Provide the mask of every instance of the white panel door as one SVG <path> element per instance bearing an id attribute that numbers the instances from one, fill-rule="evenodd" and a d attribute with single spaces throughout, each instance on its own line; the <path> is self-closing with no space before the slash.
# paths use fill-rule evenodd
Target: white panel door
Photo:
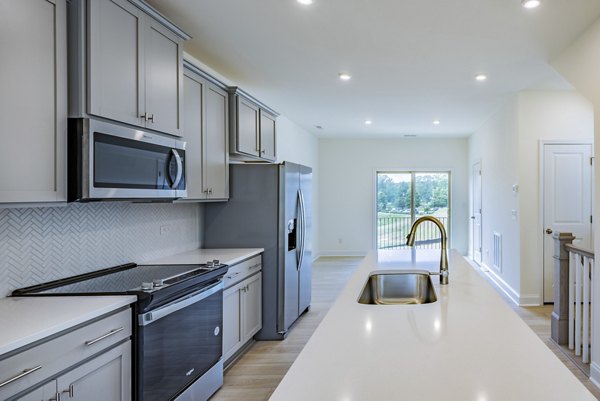
<path id="1" fill-rule="evenodd" d="M 472 238 L 473 260 L 480 265 L 482 262 L 482 177 L 481 162 L 478 162 L 473 165 L 472 172 L 473 182 L 472 191 L 472 214 L 471 218 L 472 222 Z"/>
<path id="2" fill-rule="evenodd" d="M 585 248 L 592 249 L 592 234 L 591 213 L 592 195 L 591 191 L 592 177 L 592 168 L 591 164 L 592 148 L 591 144 L 546 144 L 544 148 L 544 159 L 543 178 L 544 192 L 543 196 L 544 220 L 544 264 L 543 271 L 544 281 L 543 296 L 544 302 L 553 302 L 554 296 L 553 291 L 554 265 L 553 252 L 554 242 L 552 234 L 556 232 L 571 232 L 576 238 L 574 244 Z"/>

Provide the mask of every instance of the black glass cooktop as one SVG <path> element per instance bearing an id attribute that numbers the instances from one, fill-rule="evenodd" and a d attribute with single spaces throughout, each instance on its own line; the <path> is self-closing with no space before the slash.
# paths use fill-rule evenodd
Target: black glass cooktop
<path id="1" fill-rule="evenodd" d="M 98 271 L 38 285 L 17 290 L 13 292 L 13 296 L 28 295 L 94 294 L 122 294 L 153 293 L 187 281 L 193 278 L 199 278 L 204 275 L 211 276 L 218 272 L 224 274 L 227 266 L 221 264 L 210 267 L 203 265 L 142 265 L 128 264 Z"/>

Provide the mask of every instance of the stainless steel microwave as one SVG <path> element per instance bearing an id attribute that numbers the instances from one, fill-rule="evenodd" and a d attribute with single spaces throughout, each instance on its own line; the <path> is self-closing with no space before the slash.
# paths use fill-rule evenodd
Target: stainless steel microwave
<path id="1" fill-rule="evenodd" d="M 185 170 L 185 142 L 177 139 L 91 118 L 73 118 L 68 121 L 68 202 L 83 202 L 109 200 L 168 201 L 187 197 Z"/>

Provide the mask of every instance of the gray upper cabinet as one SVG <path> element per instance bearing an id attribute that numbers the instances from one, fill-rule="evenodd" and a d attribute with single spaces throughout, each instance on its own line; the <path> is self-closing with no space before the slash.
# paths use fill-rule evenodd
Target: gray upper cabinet
<path id="1" fill-rule="evenodd" d="M 104 0 L 89 2 L 90 9 L 89 30 L 90 34 L 89 47 L 89 113 L 95 115 L 135 125 L 140 125 L 140 101 L 143 97 L 139 67 L 141 63 L 140 57 L 141 53 L 138 40 L 142 33 L 143 15 L 140 10 L 125 0 Z"/>
<path id="2" fill-rule="evenodd" d="M 66 179 L 65 172 L 66 150 L 67 96 L 67 40 L 66 23 L 67 13 L 65 0 L 21 0 L 0 2 L 0 110 L 0 170 L 4 172 L 0 179 L 0 203 L 56 202 L 66 200 Z"/>
<path id="3" fill-rule="evenodd" d="M 230 97 L 230 151 L 234 159 L 247 160 L 260 160 L 272 162 L 276 160 L 276 119 L 278 114 L 235 86 L 229 89 Z"/>
<path id="4" fill-rule="evenodd" d="M 276 117 L 262 109 L 260 112 L 260 147 L 261 157 L 272 161 L 276 161 Z"/>
<path id="5" fill-rule="evenodd" d="M 229 196 L 228 173 L 228 93 L 219 85 L 206 78 L 205 74 L 190 64 L 186 64 L 187 67 L 184 72 L 184 138 L 186 142 L 186 162 L 187 168 L 186 177 L 188 192 L 187 200 L 227 200 Z"/>
<path id="6" fill-rule="evenodd" d="M 182 136 L 183 116 L 183 41 L 190 37 L 166 20 L 143 2 L 132 0 L 71 0 L 69 7 L 69 21 L 75 35 L 70 35 L 69 52 L 69 62 L 71 67 L 69 115 L 73 117 L 84 117 L 89 114 L 177 136 Z"/>

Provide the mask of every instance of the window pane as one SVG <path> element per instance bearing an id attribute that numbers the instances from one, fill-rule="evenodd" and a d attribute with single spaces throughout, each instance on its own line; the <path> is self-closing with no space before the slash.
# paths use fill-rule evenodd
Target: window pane
<path id="1" fill-rule="evenodd" d="M 415 219 L 429 214 L 439 219 L 443 224 L 448 233 L 449 187 L 449 173 L 415 173 Z M 440 247 L 440 236 L 439 231 L 433 223 L 429 222 L 425 222 L 419 226 L 416 238 L 416 244 L 420 248 L 432 249 Z"/>
<path id="2" fill-rule="evenodd" d="M 400 249 L 405 247 L 406 239 L 412 223 L 411 216 L 411 204 L 412 198 L 411 177 L 411 173 L 377 173 L 377 249 Z"/>

